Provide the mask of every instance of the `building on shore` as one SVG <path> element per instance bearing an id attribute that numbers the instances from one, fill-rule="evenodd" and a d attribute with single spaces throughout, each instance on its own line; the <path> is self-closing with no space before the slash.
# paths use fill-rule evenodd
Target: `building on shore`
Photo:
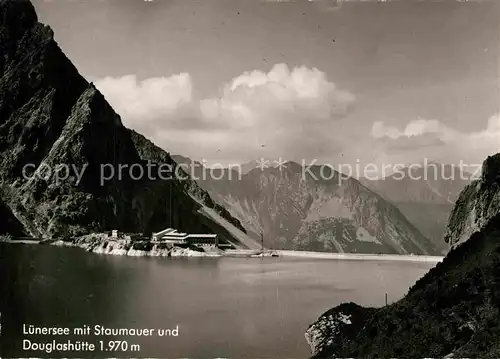
<path id="1" fill-rule="evenodd" d="M 152 242 L 160 243 L 164 243 L 176 245 L 196 245 L 200 246 L 221 247 L 227 247 L 227 245 L 219 243 L 219 239 L 217 234 L 191 234 L 179 232 L 172 228 L 169 228 L 153 234 L 151 238 Z"/>

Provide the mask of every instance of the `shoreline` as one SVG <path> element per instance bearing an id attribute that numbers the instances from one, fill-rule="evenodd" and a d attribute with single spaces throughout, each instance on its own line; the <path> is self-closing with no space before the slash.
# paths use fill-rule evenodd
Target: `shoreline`
<path id="1" fill-rule="evenodd" d="M 58 240 L 47 244 L 54 246 L 65 247 L 73 247 L 80 248 L 88 252 L 98 254 L 121 256 L 138 257 L 215 257 L 219 257 L 222 255 L 218 252 L 212 252 L 198 251 L 187 248 L 174 247 L 168 248 L 160 248 L 155 244 L 151 250 L 143 250 L 131 248 L 125 248 L 124 244 L 114 240 L 106 240 L 95 243 L 84 241 L 74 243 L 72 242 L 65 242 L 61 240 Z"/>
<path id="2" fill-rule="evenodd" d="M 78 248 L 90 253 L 110 255 L 136 257 L 222 257 L 221 251 L 199 251 L 187 248 L 176 247 L 166 248 L 159 248 L 155 244 L 151 250 L 143 250 L 131 248 L 126 248 L 123 242 L 101 238 L 99 235 L 88 235 L 77 238 L 74 242 L 69 242 L 58 239 L 43 239 L 39 240 L 35 239 L 1 239 L 0 243 L 15 244 L 42 245 L 58 247 L 67 247 Z"/>
<path id="3" fill-rule="evenodd" d="M 437 263 L 443 260 L 444 256 L 414 255 L 392 254 L 368 254 L 346 253 L 315 252 L 309 251 L 279 250 L 276 251 L 280 257 L 293 257 L 297 258 L 320 259 L 352 260 L 384 261 L 399 261 L 422 262 L 426 262 Z"/>
<path id="4" fill-rule="evenodd" d="M 255 250 L 237 250 L 226 252 L 222 251 L 218 252 L 204 252 L 181 248 L 162 250 L 153 249 L 149 251 L 136 250 L 132 249 L 126 250 L 122 248 L 104 248 L 100 246 L 89 248 L 88 243 L 79 243 L 65 242 L 61 240 L 50 241 L 44 240 L 17 239 L 1 240 L 0 243 L 17 244 L 42 244 L 61 247 L 73 247 L 80 248 L 92 253 L 101 254 L 126 256 L 175 257 L 208 257 L 217 258 L 221 257 L 234 258 L 261 258 L 265 257 L 284 258 L 320 259 L 339 260 L 383 261 L 399 261 L 418 262 L 437 263 L 443 260 L 444 256 L 414 255 L 390 254 L 371 254 L 320 252 L 288 250 L 274 250 L 264 249 L 264 256 L 261 251 Z"/>
<path id="5" fill-rule="evenodd" d="M 9 239 L 7 240 L 0 240 L 0 243 L 17 244 L 41 244 L 41 241 L 39 240 L 21 239 L 17 240 Z"/>

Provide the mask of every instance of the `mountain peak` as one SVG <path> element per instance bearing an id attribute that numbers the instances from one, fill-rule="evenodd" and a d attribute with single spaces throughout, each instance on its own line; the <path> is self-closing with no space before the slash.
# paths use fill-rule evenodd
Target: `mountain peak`
<path id="1" fill-rule="evenodd" d="M 5 31 L 9 32 L 10 35 L 21 34 L 26 30 L 34 26 L 38 21 L 37 15 L 34 7 L 29 0 L 0 0 L 0 24 Z"/>
<path id="2" fill-rule="evenodd" d="M 31 2 L 22 0 L 17 1 L 13 0 L 0 0 L 0 41 L 2 52 L 0 59 L 0 76 L 3 76 L 7 68 L 19 52 L 17 44 L 24 36 L 36 26 L 45 27 L 39 24 L 35 10 Z M 52 31 L 46 26 L 46 33 L 44 37 L 49 38 L 53 37 Z"/>

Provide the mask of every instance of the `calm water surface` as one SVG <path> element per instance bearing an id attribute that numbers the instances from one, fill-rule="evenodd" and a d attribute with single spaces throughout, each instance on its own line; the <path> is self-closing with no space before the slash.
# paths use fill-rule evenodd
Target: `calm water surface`
<path id="1" fill-rule="evenodd" d="M 328 309 L 345 301 L 352 301 L 369 306 L 380 306 L 384 304 L 386 291 L 390 301 L 399 299 L 417 279 L 427 272 L 434 264 L 413 262 L 352 261 L 269 258 L 136 258 L 92 254 L 76 248 L 62 248 L 38 245 L 18 245 L 0 244 L 0 304 L 1 311 L 3 356 L 24 356 L 28 353 L 19 351 L 24 337 L 21 331 L 22 324 L 74 327 L 99 324 L 109 327 L 168 328 L 179 326 L 179 337 L 126 338 L 129 344 L 140 344 L 140 353 L 112 354 L 121 357 L 209 358 L 220 357 L 245 358 L 307 358 L 310 353 L 303 334 L 307 326 Z M 87 337 L 78 339 L 96 342 L 103 338 Z M 78 356 L 96 356 L 95 352 Z"/>

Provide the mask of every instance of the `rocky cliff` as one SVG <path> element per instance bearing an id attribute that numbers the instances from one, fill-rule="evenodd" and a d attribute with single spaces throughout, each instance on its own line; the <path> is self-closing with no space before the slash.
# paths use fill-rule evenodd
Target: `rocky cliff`
<path id="1" fill-rule="evenodd" d="M 50 28 L 38 22 L 34 8 L 30 2 L 22 0 L 0 0 L 0 192 L 2 214 L 12 219 L 11 223 L 18 223 L 26 234 L 40 238 L 69 237 L 116 228 L 128 232 L 151 232 L 171 226 L 190 232 L 216 232 L 229 241 L 238 242 L 233 233 L 239 232 L 245 238 L 244 230 L 240 223 L 223 208 L 212 201 L 209 195 L 188 178 L 175 176 L 176 164 L 168 154 L 139 134 L 126 128 L 100 92 L 83 78 L 57 45 Z M 160 166 L 166 166 L 169 173 L 160 172 Z"/>
<path id="2" fill-rule="evenodd" d="M 357 253 L 426 254 L 437 254 L 436 250 L 432 243 L 415 228 L 396 207 L 373 192 L 351 177 L 344 176 L 330 168 L 318 166 L 305 167 L 293 162 L 289 162 L 280 167 L 256 168 L 246 173 L 240 173 L 235 169 L 228 169 L 221 171 L 206 169 L 188 159 L 177 157 L 180 163 L 199 179 L 198 183 L 209 192 L 212 197 L 229 209 L 233 215 L 239 219 L 250 235 L 259 240 L 262 232 L 265 246 L 277 249 L 287 249 L 317 251 Z"/>
<path id="3" fill-rule="evenodd" d="M 469 186 L 462 192 L 450 218 L 447 239 L 454 246 L 447 256 L 415 284 L 404 298 L 397 302 L 381 308 L 363 308 L 353 303 L 340 305 L 326 312 L 307 329 L 306 336 L 315 357 L 362 357 L 366 358 L 387 357 L 469 357 L 493 358 L 500 356 L 500 326 L 498 322 L 500 311 L 500 218 L 498 190 L 500 171 L 500 155 L 495 155 L 484 161 L 482 178 Z"/>
<path id="4" fill-rule="evenodd" d="M 500 211 L 500 153 L 487 158 L 484 163 L 482 168 L 481 177 L 470 184 L 462 191 L 450 216 L 448 224 L 446 228 L 445 241 L 453 248 L 467 240 L 473 233 L 481 231 L 490 222 L 491 218 L 497 215 Z"/>

